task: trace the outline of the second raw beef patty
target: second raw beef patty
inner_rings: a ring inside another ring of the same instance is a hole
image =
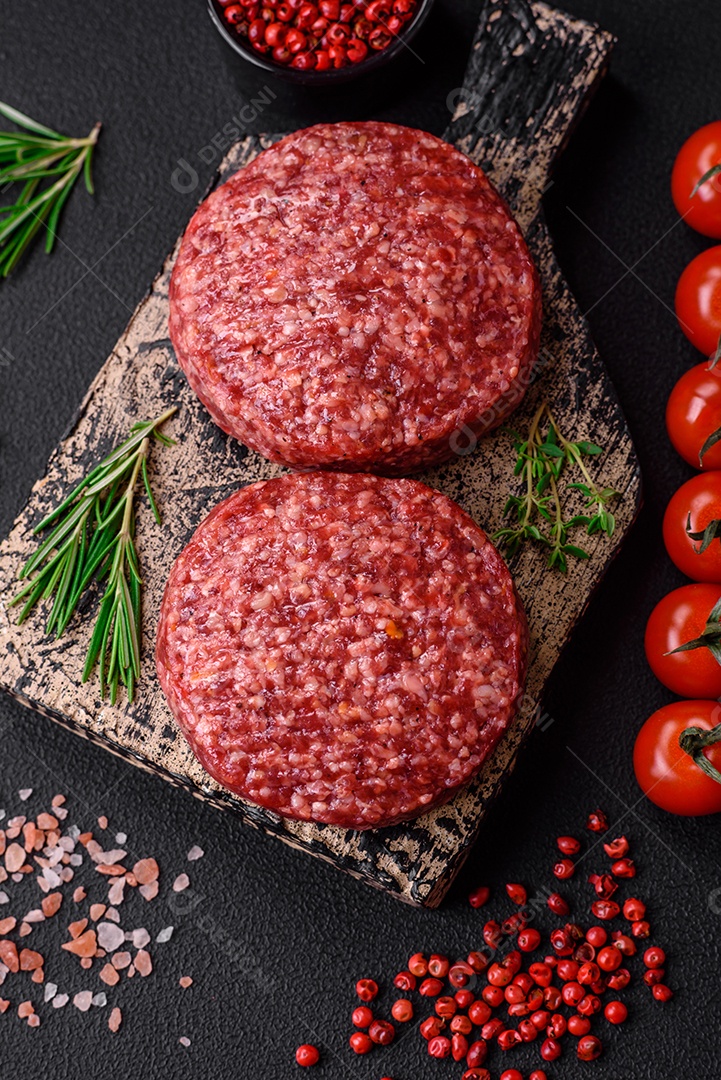
[[[223,430],[274,461],[299,469],[320,468],[400,474],[441,462],[453,455],[453,433],[461,431],[460,445],[497,425],[520,401],[537,353],[540,324],[540,289],[533,263],[516,223],[480,168],[451,146],[429,134],[389,124],[370,122],[316,126],[283,139],[222,185],[199,207],[184,236],[171,282],[170,334],[180,363],[194,390]]]
[[[165,590],[158,633],[157,664],[160,681],[174,715],[201,763],[223,786],[282,815],[360,829],[388,825],[416,815],[449,798],[477,772],[513,718],[526,674],[526,621],[506,565],[480,528],[451,500],[416,481],[319,472],[288,476],[243,488],[212,511],[176,561]]]

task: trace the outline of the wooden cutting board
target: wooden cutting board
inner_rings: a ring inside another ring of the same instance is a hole
[[[563,647],[636,515],[640,494],[639,464],[613,389],[554,258],[540,203],[553,162],[607,64],[612,36],[549,7],[524,0],[486,0],[462,91],[455,93],[455,114],[445,137],[482,165],[511,205],[540,267],[544,290],[545,322],[538,376],[514,422],[525,426],[537,404],[546,397],[565,432],[599,441],[606,453],[594,466],[603,483],[623,493],[616,509],[618,525],[613,541],[602,535],[588,539],[589,562],[573,562],[566,577],[546,569],[542,551],[526,550],[511,565],[531,626],[531,666],[523,709],[475,781],[451,803],[400,827],[362,833],[284,820],[225,792],[201,769],[175,725],[155,678],[153,659],[155,629],[162,591],[171,563],[210,508],[241,485],[277,475],[281,471],[217,430],[190,390],[175,360],[167,332],[167,295],[173,252],[88,392],[70,432],[54,453],[0,552],[0,686],[16,698],[78,734],[226,810],[240,813],[246,822],[413,904],[437,906],[474,842],[489,806],[508,778],[520,747],[538,721],[544,687]],[[138,696],[131,706],[123,699],[114,708],[99,699],[96,680],[81,686],[80,677],[91,626],[90,618],[77,618],[61,642],[45,637],[39,612],[18,629],[8,608],[18,569],[36,546],[30,530],[98,458],[108,452],[136,419],[152,417],[174,403],[181,407],[166,429],[178,446],[153,455],[153,483],[165,522],[160,530],[145,505],[138,513],[138,544],[145,585],[143,619],[143,672]],[[512,475],[514,457],[510,436],[501,430],[484,439],[476,451],[422,477],[460,503],[490,533],[500,525],[507,494],[518,486]],[[249,161],[275,137],[261,136],[244,138],[229,152],[218,173],[220,181]]]

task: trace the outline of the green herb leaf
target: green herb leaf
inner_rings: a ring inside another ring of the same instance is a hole
[[[38,602],[53,599],[46,631],[61,637],[71,620],[80,600],[93,581],[106,581],[82,676],[85,683],[98,663],[101,697],[109,690],[111,703],[115,703],[120,685],[124,685],[131,701],[140,671],[140,573],[135,541],[134,499],[140,476],[157,523],[161,521],[148,477],[147,460],[153,436],[164,445],[173,443],[157,429],[177,411],[173,407],[154,420],[134,425],[130,437],[99,463],[35,529],[36,534],[53,526],[47,538],[17,574],[25,583],[9,606],[25,601],[17,622],[22,622]]]
[[[12,107],[0,102],[0,114],[15,123],[20,130],[0,133],[0,184],[23,184],[22,189],[13,200],[0,209],[0,276],[7,278],[41,231],[46,229],[45,250],[49,253],[53,247],[62,210],[80,174],[84,175],[87,188],[92,193],[91,162],[101,125],[96,125],[87,137],[77,139],[64,136],[31,119]],[[42,181],[50,182],[41,188]]]

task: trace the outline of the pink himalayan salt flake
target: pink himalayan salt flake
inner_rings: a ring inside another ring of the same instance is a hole
[[[145,928],[140,928],[131,932],[130,939],[136,949],[143,949],[150,941],[150,935]]]
[[[89,957],[82,957],[80,961],[80,966],[84,969],[90,969],[93,964],[93,959]]]
[[[90,918],[96,922],[104,916],[106,909],[106,904],[96,903],[90,906]]]
[[[152,883],[140,886],[138,891],[146,901],[151,901],[158,895],[159,887],[157,880],[152,882]]]
[[[187,874],[181,873],[175,880],[172,887],[174,892],[180,892],[186,889],[190,884],[190,880]]]
[[[19,870],[25,862],[26,853],[21,845],[17,843],[11,843],[7,848],[5,854],[5,865],[8,873],[13,873]]]
[[[66,801],[66,797],[62,794],[57,794],[52,798],[51,805],[55,808],[63,806]]]
[[[113,922],[100,922],[97,927],[97,938],[99,946],[106,951],[113,952],[119,948],[124,943],[125,935],[122,929]]]
[[[92,1002],[92,992],[87,990],[76,993],[73,999],[73,1005],[82,1012],[86,1012],[90,1009]]]
[[[22,872],[18,872],[11,875],[11,881],[18,883],[23,880],[23,876]]]
[[[112,966],[118,970],[122,970],[128,967],[131,963],[132,958],[130,952],[125,951],[115,953],[111,960]]]
[[[156,942],[161,943],[165,943],[171,940],[173,934],[174,928],[173,926],[168,926],[159,932],[156,937]]]
[[[34,1011],[34,1007],[31,1001],[27,1000],[20,1003],[18,1007],[18,1014],[19,1018],[24,1019],[31,1015]]]
[[[81,886],[80,886],[74,890],[73,897],[74,902],[78,903],[85,899],[87,895],[85,889]]]
[[[0,920],[0,936],[4,936],[12,932],[12,930],[17,926],[17,920],[12,916],[7,917],[7,918]]]
[[[187,860],[192,862],[198,860],[203,857],[204,853],[203,849],[197,845],[193,845],[187,854]]]
[[[45,921],[45,915],[41,909],[33,909],[26,914],[24,918],[24,923],[39,923]]]
[[[106,920],[112,921],[116,923],[120,923],[120,917],[118,911],[112,907],[108,907],[105,914]]]
[[[98,825],[101,830],[107,829],[108,825],[108,819],[105,815],[101,815],[97,820]]]
[[[93,856],[93,861],[108,866],[115,865],[122,861],[127,855],[127,851],[120,848],[104,852],[100,851],[97,857]]]
[[[8,820],[8,831],[11,829],[20,829],[25,823],[27,819],[25,815],[18,815]]]
[[[38,1028],[41,1023],[40,1017],[34,1013],[28,1017],[27,1021],[27,1025],[32,1028]]]
[[[106,984],[110,986],[116,985],[120,978],[117,970],[110,963],[106,963],[100,972],[100,979]]]
[[[151,974],[152,970],[152,962],[150,954],[146,950],[142,949],[137,952],[134,963],[135,968],[142,978]]]
[[[114,1007],[111,1012],[108,1021],[108,1027],[113,1032],[117,1032],[122,1022],[122,1013],[119,1007]]]
[[[55,808],[55,814],[58,819],[63,820],[67,819],[68,812],[67,808],[61,807],[60,806]]]
[[[4,999],[0,998],[0,1014],[5,1013],[10,1005],[11,1003],[9,999]]]
[[[31,788],[19,789],[18,795],[21,801],[27,801],[33,793],[33,789]]]
[[[191,1041],[188,1037],[184,1036],[183,1036],[179,1038],[179,1043],[185,1047],[187,1047],[191,1045]]]
[[[142,885],[148,885],[157,880],[159,875],[159,868],[157,862],[154,858],[147,858],[138,861],[132,868],[133,874],[138,882]]]
[[[74,870],[69,866],[63,866],[60,872],[60,878],[64,883],[68,883],[73,880],[74,876]],[[46,871],[46,877],[49,871]]]
[[[179,979],[179,985],[184,989],[189,988],[193,983],[193,979],[188,976],[184,976]]]
[[[91,1004],[95,1007],[104,1007],[107,1003],[107,997],[105,993],[101,991],[93,996]]]
[[[113,881],[108,890],[108,899],[111,905],[118,905],[122,904],[124,896],[125,880],[124,878],[116,878]]]
[[[58,988],[56,983],[48,982],[45,987],[44,994],[44,1000],[47,1004],[57,993]]]
[[[54,997],[52,1001],[53,1008],[59,1008],[64,1007],[68,1003],[69,999],[69,994],[59,994]]]
[[[28,936],[32,931],[32,927],[26,922],[22,922],[19,931],[19,936],[24,937]]]

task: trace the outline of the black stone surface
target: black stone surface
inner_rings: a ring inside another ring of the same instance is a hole
[[[471,885],[486,882],[497,887],[489,914],[506,914],[499,890],[507,879],[549,888],[555,834],[580,830],[587,810],[600,804],[632,839],[640,873],[633,890],[647,900],[655,938],[667,948],[674,1002],[658,1006],[640,984],[626,993],[632,1016],[621,1030],[597,1025],[607,1053],[593,1067],[576,1063],[569,1040],[565,1056],[546,1070],[552,1080],[593,1075],[604,1080],[692,1075],[718,1079],[719,933],[721,926],[721,843],[716,819],[676,820],[639,799],[630,762],[634,734],[647,715],[670,698],[646,668],[643,653],[644,622],[656,599],[683,581],[664,555],[659,528],[665,503],[690,472],[668,445],[663,425],[664,402],[676,378],[698,359],[670,312],[677,276],[706,242],[678,223],[667,188],[673,156],[688,132],[718,116],[717,59],[721,9],[709,0],[683,5],[666,0],[577,0],[566,5],[573,14],[596,20],[619,37],[611,72],[557,169],[545,206],[560,259],[618,389],[644,466],[647,507],[558,669],[546,708],[554,721],[536,736],[488,827],[484,864],[472,858],[446,903],[436,912],[412,910],[270,840],[63,732],[4,698],[0,703],[0,806],[19,813],[18,788],[33,787],[30,810],[57,791],[67,793],[71,818],[85,829],[103,812],[137,855],[156,854],[166,878],[160,900],[122,909],[125,928],[176,926],[172,942],[154,947],[155,972],[107,992],[126,1017],[117,1037],[107,1031],[108,1006],[87,1013],[38,1005],[43,1026],[31,1031],[13,1014],[19,1000],[41,997],[35,987],[8,980],[1,991],[14,1005],[0,1020],[2,1076],[111,1077],[288,1078],[299,1075],[292,1056],[299,1041],[317,1041],[324,1053],[313,1077],[412,1080],[462,1074],[460,1066],[431,1062],[417,1036],[409,1032],[394,1047],[357,1060],[346,1047],[355,978],[362,975],[390,976],[416,948],[461,953],[479,944],[483,919],[464,899]],[[190,162],[204,184],[213,171],[212,139],[262,87],[253,76],[232,71],[200,1],[161,5],[67,3],[55,6],[15,0],[0,11],[0,96],[42,120],[80,134],[101,118],[105,126],[96,171],[97,199],[78,194],[68,207],[60,248],[50,260],[37,252],[0,292],[0,531],[5,532],[190,211],[193,197],[170,182],[181,157]],[[441,132],[448,123],[447,96],[461,81],[478,5],[440,0],[398,87],[363,90],[326,104],[283,93],[247,126],[277,131],[329,116],[379,116]],[[47,953],[46,977],[70,992],[101,985],[58,952],[62,931],[73,916],[68,903],[54,924],[38,929],[28,941]],[[184,905],[167,898],[169,882],[187,868],[193,883]],[[540,1065],[537,1044],[501,1061],[527,1072]],[[588,893],[580,875],[568,890],[583,911]],[[184,855],[194,842],[205,848],[205,858],[188,866]],[[39,902],[35,885],[25,888],[28,909]],[[184,973],[195,979],[187,992],[176,985]],[[606,861],[593,853],[586,868],[597,869]]]

